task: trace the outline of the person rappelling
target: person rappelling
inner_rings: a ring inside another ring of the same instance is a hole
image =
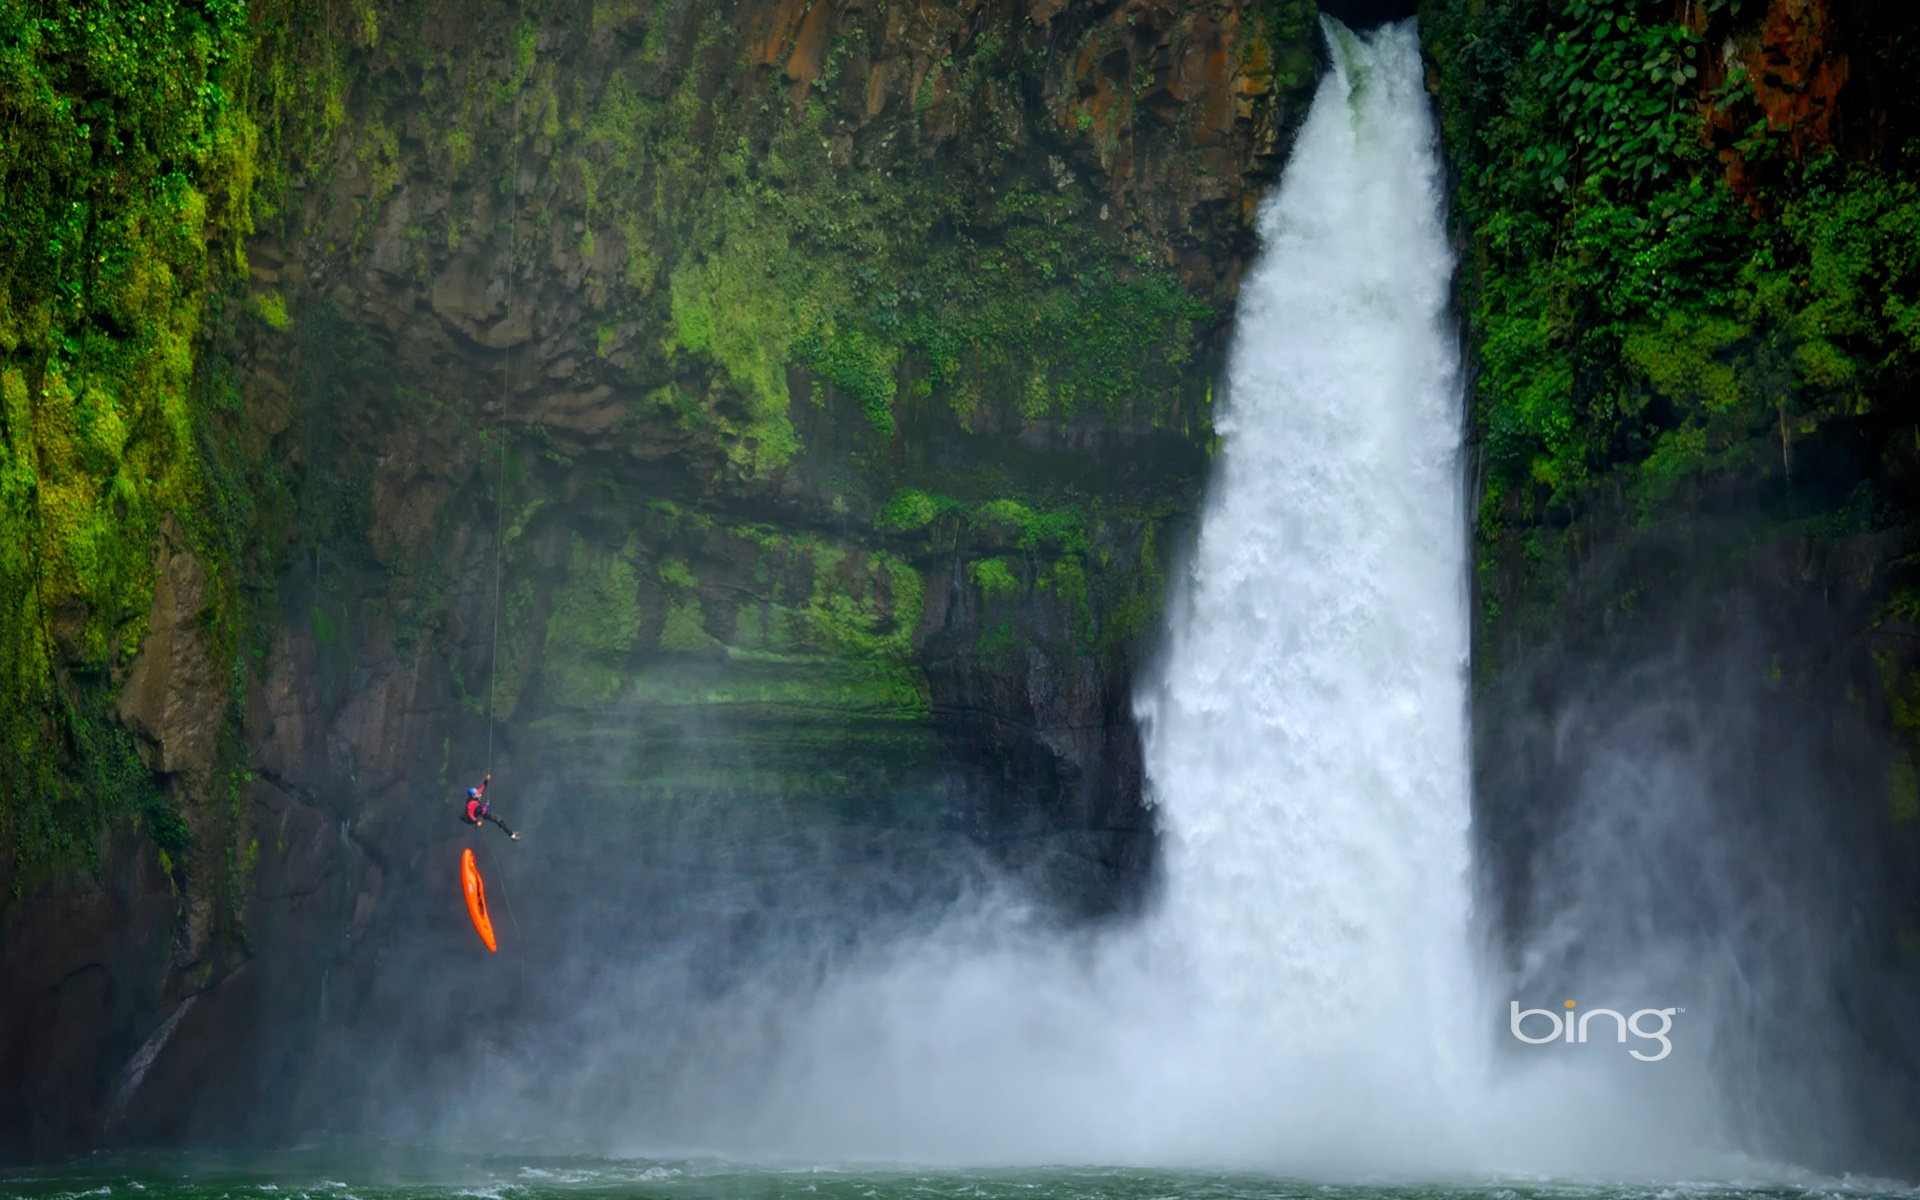
[[[483,798],[491,779],[490,772],[485,775],[481,784],[467,790],[464,812],[461,819],[466,823],[479,827],[485,822],[490,821],[507,833],[511,840],[520,840],[520,834],[514,831],[500,818],[492,814],[490,803]]]

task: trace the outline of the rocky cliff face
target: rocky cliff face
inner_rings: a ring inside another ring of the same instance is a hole
[[[1920,43],[1912,17],[1864,2],[1777,0],[1739,4],[1427,4],[1423,11],[1456,178],[1482,495],[1476,542],[1476,765],[1492,892],[1516,987],[1550,987],[1618,953],[1624,978],[1681,944],[1709,947],[1742,981],[1721,1000],[1747,1006],[1761,1061],[1718,1060],[1733,1094],[1804,1097],[1747,1108],[1774,1152],[1908,1170],[1916,1047],[1884,1032],[1909,1019],[1920,992],[1920,833],[1913,767],[1911,592],[1915,341],[1904,315],[1920,294],[1911,248],[1920,206],[1913,170],[1914,109],[1895,86]]]
[[[1137,900],[1152,872],[1129,690],[1207,463],[1210,387],[1260,188],[1273,174],[1312,73],[1313,5],[1290,0],[890,3],[774,1],[291,6],[252,42],[260,156],[286,182],[244,248],[249,277],[203,344],[201,374],[229,388],[228,452],[252,470],[251,546],[215,564],[179,529],[158,536],[139,647],[106,672],[112,714],[173,806],[101,840],[93,873],[57,873],[0,912],[0,956],[8,965],[0,1138],[35,1149],[115,1138],[269,1135],[301,1109],[267,1081],[301,1076],[327,1037],[395,1028],[430,1070],[434,1026],[411,982],[438,973],[478,992],[431,997],[482,1021],[530,1011],[525,991],[481,986],[451,883],[457,792],[491,765],[502,814],[529,835],[501,876],[554,933],[539,971],[565,972],[580,941],[635,948],[721,922],[735,948],[804,893],[822,913],[965,885],[978,855],[1072,912],[1097,916]],[[858,897],[821,897],[825,877],[866,881]]]

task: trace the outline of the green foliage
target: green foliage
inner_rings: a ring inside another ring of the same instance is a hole
[[[807,648],[885,667],[906,666],[911,660],[910,636],[922,605],[922,586],[917,573],[907,564],[888,555],[850,554],[832,545],[816,544],[810,548],[813,570],[813,589],[801,611],[805,629],[801,643]]]
[[[1020,525],[1020,547],[1029,551],[1044,549],[1071,554],[1082,554],[1088,551],[1087,517],[1079,508],[1071,506],[1027,513]]]
[[[972,504],[906,487],[895,493],[880,509],[874,520],[875,527],[883,531],[909,533],[924,530],[942,517],[950,518],[949,530],[989,544],[1010,545],[1029,553],[1084,556],[1091,551],[1090,529],[1099,519],[1086,505],[1074,504],[1037,510],[1008,496]]]
[[[1780,232],[1768,256],[1757,255],[1743,281],[1754,317],[1778,327],[1791,347],[1794,371],[1813,389],[1844,409],[1857,412],[1867,401],[1865,385],[1872,378],[1912,379],[1920,367],[1920,185],[1880,169],[1844,166],[1830,157],[1809,165],[1800,188],[1787,199],[1780,216]]]
[[[876,529],[905,533],[925,530],[943,517],[941,540],[978,549],[1016,549],[1029,566],[1035,586],[1055,600],[1074,649],[1109,655],[1128,653],[1150,631],[1159,615],[1164,585],[1157,556],[1157,521],[1123,510],[1107,511],[1086,502],[1039,509],[1008,496],[970,504],[905,488],[883,505],[875,521]],[[967,564],[967,576],[989,601],[1018,593],[1022,586],[1010,554],[990,554]],[[1117,561],[1110,547],[1114,538],[1139,541],[1125,560]]]
[[[789,460],[799,447],[787,414],[789,398],[783,367],[793,335],[792,305],[768,270],[780,253],[785,236],[759,215],[747,211],[711,257],[685,262],[671,277],[671,305],[675,348],[705,356],[717,363],[729,384],[746,399],[747,422],[715,419],[733,461],[755,472],[775,468]]]
[[[658,643],[662,650],[686,652],[707,650],[718,645],[717,641],[706,632],[704,625],[705,618],[698,600],[689,598],[670,602]]]
[[[945,513],[955,510],[959,503],[948,497],[934,495],[912,488],[903,488],[895,493],[881,508],[875,517],[875,526],[881,530],[911,532],[923,529]]]
[[[882,342],[862,328],[841,326],[829,320],[821,320],[808,327],[795,341],[794,350],[805,365],[852,397],[862,410],[871,426],[882,435],[892,435],[895,425],[893,412],[900,347]]]
[[[983,596],[989,601],[1016,593],[1019,589],[1019,582],[1004,558],[996,557],[977,561],[968,565],[968,575],[981,590]]]
[[[1643,20],[1630,0],[1565,0],[1547,34],[1531,46],[1526,63],[1549,91],[1567,102],[1562,112],[1573,133],[1573,145],[1541,143],[1522,159],[1554,192],[1570,191],[1569,172],[1577,178],[1585,165],[1600,164],[1590,175],[1629,194],[1655,186],[1684,164],[1683,149],[1697,139],[1689,83],[1697,78],[1703,40],[1693,28],[1668,20]],[[1708,12],[1727,7],[1727,0],[1709,0]]]
[[[1210,316],[1209,308],[1163,276],[1124,277],[1100,260],[1101,250],[1077,237],[1049,237],[1040,248],[1023,228],[1011,240],[1016,253],[987,252],[977,265],[986,274],[974,275],[970,264],[948,260],[935,269],[951,274],[959,302],[911,313],[899,322],[903,345],[927,363],[929,388],[954,385],[953,404],[967,418],[983,390],[1010,397],[1019,414],[1030,419],[1090,410],[1112,412],[1129,402],[1147,402],[1156,410],[1169,413],[1192,386],[1179,370],[1189,361],[1196,323]],[[1062,273],[1076,252],[1090,254],[1094,265],[1067,279]]]
[[[1699,77],[1706,47],[1744,34],[1738,0],[1701,4],[1701,25],[1676,23],[1669,5],[1623,1],[1430,0],[1424,20],[1442,75],[1442,122],[1461,177],[1457,212],[1477,251],[1469,283],[1469,327],[1478,356],[1473,403],[1474,427],[1489,466],[1481,534],[1488,544],[1528,542],[1549,511],[1572,512],[1625,471],[1640,482],[1629,492],[1644,518],[1679,500],[1681,483],[1754,458],[1751,445],[1808,435],[1834,416],[1862,411],[1867,379],[1905,376],[1913,369],[1916,210],[1912,186],[1872,166],[1819,157],[1779,175],[1760,201],[1735,197],[1709,135],[1706,114],[1747,111],[1752,90],[1738,70],[1710,94]]]
[[[8,760],[36,765],[0,774],[0,860],[18,868],[14,886],[60,863],[88,857],[95,830],[113,814],[147,810],[149,833],[165,846],[180,830],[143,799],[153,790],[125,735],[106,717],[113,679],[138,648],[151,596],[160,528],[171,519],[214,579],[214,652],[224,658],[238,641],[237,561],[253,511],[246,466],[222,423],[236,406],[230,382],[196,370],[211,292],[234,278],[253,219],[258,131],[249,94],[254,47],[246,5],[230,0],[98,0],[54,6],[4,0],[0,10],[0,332],[0,600],[12,616],[0,632],[0,735]],[[271,325],[286,320],[275,296],[256,311]]]
[[[690,590],[698,586],[698,581],[686,563],[674,558],[666,558],[660,562],[658,573],[662,581],[672,586]]]
[[[252,302],[254,310],[268,327],[276,331],[284,332],[291,328],[291,319],[287,311],[284,298],[279,292],[266,292],[255,297]]]
[[[1081,559],[1075,555],[1067,555],[1055,561],[1050,571],[1039,580],[1042,587],[1057,597],[1066,616],[1071,637],[1079,646],[1091,646],[1094,639],[1094,617],[1091,609],[1087,576]]]

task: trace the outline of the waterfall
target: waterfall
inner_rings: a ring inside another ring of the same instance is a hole
[[[1215,1075],[1255,1117],[1239,1133],[1295,1168],[1590,1172],[1610,1174],[1728,1168],[1710,1152],[1714,1106],[1696,1045],[1657,1068],[1631,1062],[1616,1046],[1597,1053],[1538,1054],[1506,1036],[1507,997],[1485,971],[1472,936],[1466,511],[1461,368],[1449,304],[1452,271],[1440,153],[1412,22],[1362,37],[1326,21],[1331,60],[1280,186],[1259,213],[1264,252],[1244,283],[1219,430],[1221,447],[1188,577],[1172,608],[1162,666],[1137,697],[1150,793],[1165,837],[1165,889],[1151,933],[1161,979],[1177,960],[1197,1045],[1238,1066]],[[1633,1007],[1669,1003],[1618,969],[1607,984]]]
[[[1216,422],[1222,444],[1185,595],[1176,603],[1163,669],[1139,697],[1151,794],[1166,838],[1165,932],[1188,952],[1197,986],[1236,1018],[1290,1044],[1324,1047],[1350,1072],[1358,1046],[1391,1056],[1396,1079],[1429,1078],[1469,1043],[1469,778],[1466,723],[1468,638],[1459,363],[1448,311],[1451,272],[1437,142],[1411,23],[1363,39],[1329,22],[1332,59],[1283,181],[1259,214],[1265,252],[1244,283],[1223,408]]]
[[[1535,1170],[1612,1174],[1753,1168],[1704,1149],[1717,1135],[1699,1045],[1650,1070],[1612,1046],[1599,1053],[1497,1053],[1508,1006],[1476,955],[1471,919],[1467,552],[1461,373],[1449,302],[1452,273],[1438,141],[1412,22],[1363,37],[1327,21],[1331,60],[1280,187],[1259,213],[1264,253],[1244,283],[1219,432],[1222,443],[1189,575],[1171,613],[1162,668],[1138,695],[1149,787],[1165,839],[1165,890],[1151,934],[1162,978],[1177,959],[1198,1045],[1239,1067],[1217,1075],[1258,1118],[1240,1133],[1300,1169]],[[1668,1003],[1619,966],[1590,989],[1646,1006]],[[1633,878],[1633,856],[1621,855],[1619,878]]]

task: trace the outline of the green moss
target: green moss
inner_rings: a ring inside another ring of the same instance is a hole
[[[661,580],[669,585],[690,590],[698,586],[698,582],[690,568],[682,561],[672,558],[666,558],[661,561],[658,568],[658,573]]]
[[[230,286],[244,262],[240,244],[252,226],[259,130],[246,91],[254,43],[244,8],[123,1],[10,12],[0,50],[7,133],[0,141],[0,601],[11,615],[0,631],[0,875],[16,888],[60,862],[86,858],[103,820],[129,814],[149,785],[135,786],[132,751],[107,732],[111,674],[132,659],[144,630],[163,523],[177,527],[212,580],[209,623],[217,658],[229,658],[242,637],[237,575],[252,512],[251,470],[224,424],[238,407],[232,382],[197,372],[211,293]],[[103,754],[119,763],[109,777],[98,770]],[[166,822],[149,819],[149,832],[165,837]]]
[[[882,552],[876,560],[885,574],[889,594],[887,598],[887,618],[895,633],[896,642],[904,658],[911,654],[910,636],[918,625],[924,608],[924,581],[919,571],[903,559]]]
[[[474,145],[472,134],[464,129],[456,128],[448,133],[445,140],[450,165],[456,174],[463,170],[473,159]]]
[[[1000,498],[974,506],[969,513],[971,526],[990,537],[1011,540],[1025,551],[1048,550],[1073,554],[1084,554],[1089,548],[1087,536],[1088,514],[1077,506],[1037,510],[1019,501],[1008,498]]]
[[[1670,313],[1660,327],[1629,330],[1622,341],[1626,359],[1661,395],[1682,406],[1720,412],[1738,405],[1746,398],[1740,375],[1729,354],[1752,333],[1748,327],[1716,314]]]
[[[984,597],[990,601],[996,598],[1017,593],[1020,585],[1005,559],[996,557],[977,561],[968,565],[968,575],[980,589]]]
[[[974,521],[985,526],[999,526],[1006,530],[1017,531],[1022,534],[1035,517],[1032,509],[1017,500],[1006,498],[1000,498],[977,505],[973,511]]]
[[[815,319],[795,341],[794,349],[802,363],[852,397],[876,431],[891,436],[895,426],[893,411],[901,347],[886,343],[861,328],[844,326],[824,317]]]
[[[827,741],[843,742],[858,731],[849,726],[852,721],[885,721],[923,734],[928,706],[923,688],[912,671],[876,672],[872,667],[847,661],[760,654],[736,649],[726,656],[722,673],[705,674],[695,671],[649,670],[636,679],[632,695],[635,703],[664,709],[691,708],[726,711],[734,717],[783,722],[781,740],[819,738],[824,725]]]
[[[570,538],[566,578],[554,589],[546,630],[544,670],[549,692],[562,704],[585,707],[603,705],[618,693],[631,673],[630,662],[642,632],[642,612],[638,596],[639,580],[632,559],[632,543],[618,553],[591,547],[577,534]]]
[[[1662,506],[1677,494],[1679,484],[1700,474],[1710,462],[1708,437],[1704,429],[1697,426],[1687,426],[1664,433],[1639,468],[1642,498],[1657,506]]]
[[[278,291],[270,291],[256,296],[253,300],[253,308],[256,313],[268,327],[277,331],[284,332],[291,328],[292,323],[287,311],[284,297]]]
[[[927,702],[926,687],[912,661],[911,634],[920,614],[921,592],[918,575],[908,563],[888,556],[845,551],[833,546],[816,544],[811,549],[814,583],[800,611],[800,643],[810,650],[835,656],[859,671],[874,694],[871,702],[924,714]]]
[[[751,571],[757,597],[739,603],[732,646],[737,650],[764,653],[789,661],[836,659],[887,674],[913,670],[912,632],[919,621],[924,601],[924,584],[918,569],[904,557],[806,536],[786,536],[756,525],[731,526],[728,532],[752,548],[755,558]],[[790,584],[797,574],[808,582],[798,593]],[[923,689],[916,682],[908,689],[918,695]]]
[[[730,459],[750,471],[770,470],[787,462],[799,448],[788,414],[789,396],[783,371],[794,324],[791,308],[767,270],[779,251],[780,235],[752,219],[735,226],[712,257],[683,265],[671,276],[670,289],[674,336],[668,347],[708,357],[721,369],[725,383],[744,399],[749,418],[744,422],[715,418]]]
[[[1076,556],[1069,555],[1055,561],[1041,584],[1057,597],[1066,616],[1070,635],[1077,645],[1091,647],[1095,642],[1094,618],[1090,603],[1087,577],[1081,560]]]
[[[1017,649],[1021,643],[1015,634],[1012,621],[1001,621],[986,630],[975,645],[981,653],[992,656]]]
[[[705,629],[703,612],[697,599],[690,598],[670,603],[659,641],[661,650],[678,651],[702,651],[720,645]]]
[[[792,720],[802,730],[826,723],[876,720],[919,728],[929,715],[928,689],[913,658],[911,634],[920,617],[924,586],[918,570],[903,559],[809,537],[788,537],[754,526],[736,526],[727,531],[760,560],[751,568],[757,595],[741,600],[734,611],[731,637],[724,643],[709,630],[709,615],[695,596],[671,600],[660,640],[661,650],[699,655],[649,663],[634,684],[633,698],[644,704],[726,706],[743,718]],[[724,670],[717,668],[714,650],[724,650]],[[681,572],[663,563],[662,580]],[[791,583],[797,575],[806,582],[796,590]],[[669,582],[675,589],[688,590],[683,582]]]
[[[904,488],[894,493],[875,516],[875,527],[884,530],[910,532],[923,529],[944,513],[954,510],[958,503],[947,497],[934,495],[914,488]]]

